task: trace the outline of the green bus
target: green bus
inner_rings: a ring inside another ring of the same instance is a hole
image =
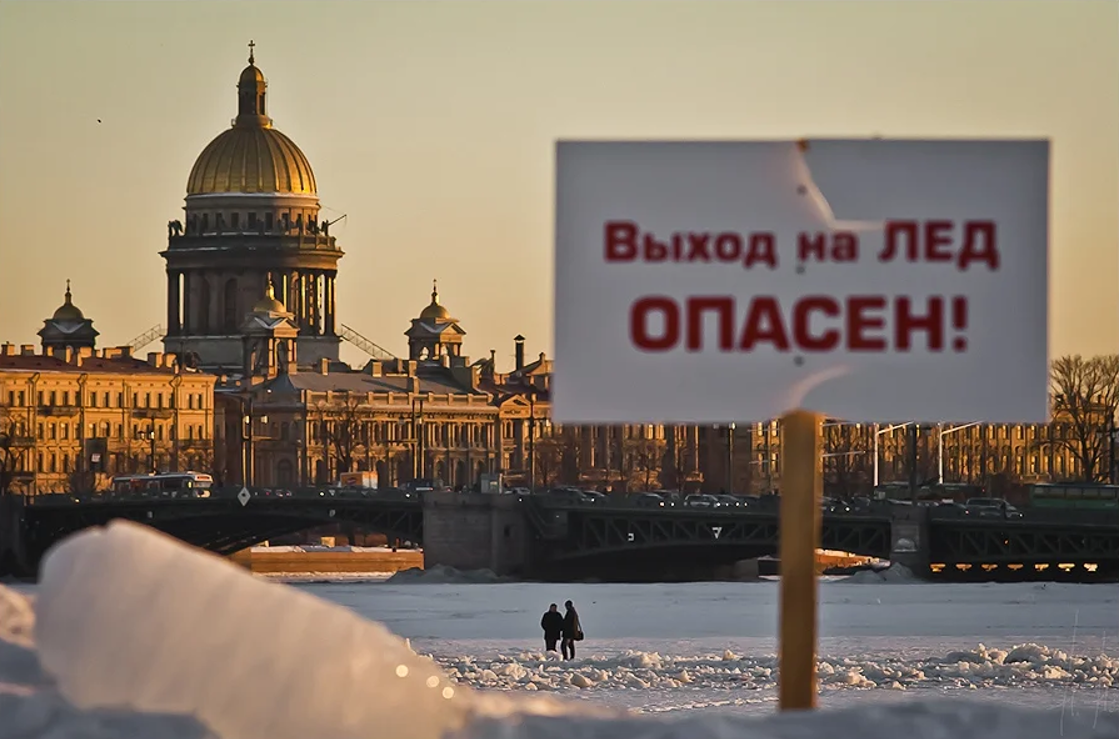
[[[1030,506],[1037,508],[1092,509],[1119,509],[1119,485],[1109,485],[1082,483],[1058,483],[1054,484],[1034,484],[1029,487]]]

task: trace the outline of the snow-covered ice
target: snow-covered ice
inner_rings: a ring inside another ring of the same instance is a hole
[[[1119,605],[1119,594],[1112,586],[1030,585],[946,586],[908,583],[900,571],[821,585],[821,712],[774,716],[776,582],[659,585],[433,584],[353,583],[279,585],[249,576],[244,570],[129,523],[76,535],[50,553],[40,586],[0,590],[0,739],[39,737],[281,739],[386,735],[456,739],[592,739],[621,736],[637,739],[813,739],[826,736],[923,739],[1105,739],[1119,735]],[[540,651],[538,621],[548,601],[576,600],[588,634],[576,661],[565,663]],[[383,622],[396,636],[359,616]]]

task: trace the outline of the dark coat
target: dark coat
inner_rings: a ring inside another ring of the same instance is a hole
[[[577,635],[581,634],[582,630],[577,611],[573,608],[567,610],[563,618],[562,633],[563,639],[576,639]]]
[[[548,611],[543,616],[541,622],[541,627],[543,630],[546,638],[558,639],[563,631],[564,623],[564,616],[557,611],[556,612]]]

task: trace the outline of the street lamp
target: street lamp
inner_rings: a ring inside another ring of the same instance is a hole
[[[149,463],[151,474],[157,474],[158,472],[156,465],[156,436],[154,418],[150,423],[150,427],[147,433],[148,438],[150,442]]]
[[[980,422],[971,422],[946,429],[938,428],[938,485],[943,485],[944,481],[944,437],[949,434],[979,425]]]
[[[423,441],[423,435],[422,430],[424,422],[423,412],[424,402],[424,398],[413,398],[411,404],[411,413],[413,440],[412,439],[413,454],[413,480],[419,480],[424,469],[422,461],[423,453],[422,445]]]
[[[536,460],[534,450],[535,433],[536,427],[535,404],[535,390],[530,390],[527,394],[530,407],[529,438],[529,491],[535,491],[535,476]]]
[[[728,427],[728,442],[727,446],[728,460],[728,472],[727,476],[728,486],[728,493],[733,495],[735,484],[734,447],[734,437],[736,428],[736,424],[732,422]]]
[[[873,488],[876,489],[879,484],[879,437],[883,434],[891,432],[898,429],[907,427],[912,425],[911,421],[906,423],[891,425],[884,429],[880,429],[878,424],[874,424],[873,463]]]

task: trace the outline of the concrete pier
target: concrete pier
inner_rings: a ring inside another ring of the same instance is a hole
[[[530,545],[529,524],[517,495],[469,494],[449,492],[433,492],[424,495],[424,568],[442,565],[462,570],[489,569],[500,575],[525,575],[529,569]]]
[[[925,578],[929,573],[929,512],[926,507],[898,505],[893,507],[891,514],[891,550],[889,559],[906,567],[918,577]]]

